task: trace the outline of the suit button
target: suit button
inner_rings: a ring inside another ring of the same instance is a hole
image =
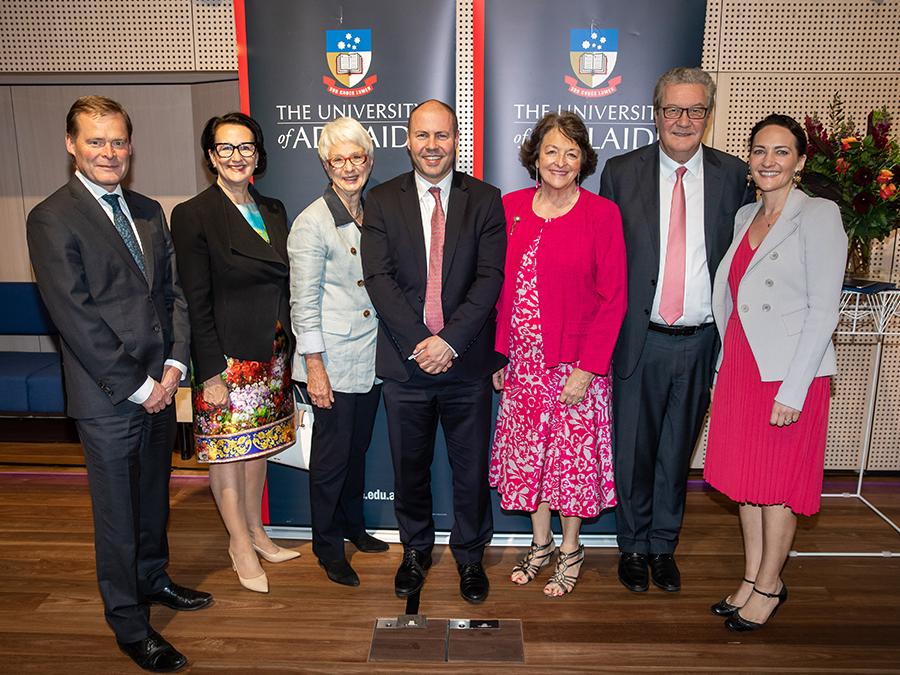
[[[773,260],[777,260],[779,257],[779,256],[778,252],[774,252],[770,254],[770,258]]]
[[[350,249],[350,253],[353,255],[355,255],[357,254],[357,250],[355,247],[351,247]]]
[[[363,316],[367,318],[371,315],[371,314],[370,310],[367,309],[363,311]]]
[[[771,287],[774,285],[774,281],[771,279],[766,279],[765,282],[764,282],[767,287]]]
[[[765,312],[767,312],[771,310],[771,306],[768,304],[763,304],[762,306],[762,310]]]
[[[357,286],[359,287],[363,287],[365,284],[364,280],[361,279],[357,281]]]
[[[650,310],[649,309],[645,309],[644,312],[644,314],[649,316],[650,312]]]
[[[657,282],[657,280],[655,279],[651,279],[650,281],[650,285],[655,287]]]
[[[745,304],[742,304],[740,308],[741,312],[743,312],[745,313],[749,311],[749,306]]]
[[[153,327],[153,331],[156,333],[160,332],[160,326],[158,325],[154,325]]]

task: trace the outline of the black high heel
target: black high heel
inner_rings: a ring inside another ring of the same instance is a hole
[[[730,617],[734,615],[740,607],[729,603],[728,600],[731,596],[727,596],[718,602],[710,606],[710,610],[713,615],[724,617]],[[743,582],[753,585],[756,582],[742,577]]]
[[[778,603],[770,614],[765,623],[759,623],[747,620],[740,615],[739,611],[735,611],[734,615],[725,620],[725,626],[730,630],[736,632],[747,632],[757,630],[761,628],[773,618],[779,607],[788,599],[788,592],[785,584],[782,582],[782,590],[777,594],[760,591],[754,587],[753,591],[768,598],[774,599],[778,599]]]

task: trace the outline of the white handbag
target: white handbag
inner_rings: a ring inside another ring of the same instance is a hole
[[[301,389],[295,385],[294,390],[295,410],[296,442],[279,453],[267,457],[269,462],[305,470],[309,470],[312,439],[312,432],[314,420],[314,413],[312,405],[307,401]]]

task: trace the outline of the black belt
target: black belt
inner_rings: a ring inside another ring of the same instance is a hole
[[[699,325],[687,326],[674,325],[672,326],[654,323],[650,322],[648,328],[652,331],[668,335],[677,336],[691,336],[715,324],[711,322]]]

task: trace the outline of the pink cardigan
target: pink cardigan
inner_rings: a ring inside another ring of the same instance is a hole
[[[536,188],[527,188],[503,196],[508,239],[504,282],[497,305],[496,351],[508,356],[512,308],[518,271],[523,255],[540,232],[541,236],[537,257],[538,292],[544,360],[546,367],[553,367],[561,363],[574,363],[583,370],[602,375],[608,374],[613,350],[626,309],[626,259],[620,212],[613,202],[582,189],[578,201],[568,213],[548,223],[533,213],[532,202]]]

